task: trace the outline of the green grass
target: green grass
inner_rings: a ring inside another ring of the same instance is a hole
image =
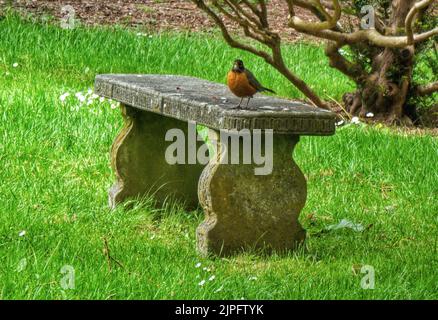
[[[363,299],[438,299],[438,184],[437,139],[431,136],[400,135],[385,129],[357,126],[342,127],[333,137],[303,137],[296,151],[296,159],[308,178],[308,201],[301,215],[302,224],[308,231],[307,249],[284,256],[264,256],[248,253],[226,259],[200,259],[195,251],[195,229],[203,217],[202,211],[185,212],[176,205],[163,210],[153,209],[148,203],[110,212],[107,206],[107,190],[113,180],[108,153],[112,141],[121,127],[121,115],[106,102],[76,109],[77,101],[70,96],[63,105],[58,96],[67,91],[74,93],[91,87],[96,73],[163,73],[186,74],[221,82],[234,57],[242,57],[263,82],[285,96],[300,97],[296,90],[259,59],[228,48],[219,38],[181,34],[168,34],[137,37],[136,31],[96,28],[67,31],[51,26],[32,24],[10,16],[0,21],[0,210],[0,299],[125,299],[130,298],[153,299]],[[322,50],[306,43],[285,47],[287,59],[296,71],[321,94],[324,89],[337,99],[352,85],[326,66]],[[360,287],[362,264],[375,267],[375,290],[365,290]],[[343,218],[368,227],[363,233],[349,230],[324,231],[327,226],[338,223]],[[64,290],[60,284],[64,264],[75,268],[75,290]],[[110,271],[104,252],[106,238],[112,258]],[[215,279],[202,286],[197,284],[215,274]]]

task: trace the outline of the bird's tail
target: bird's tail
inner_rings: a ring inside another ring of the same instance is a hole
[[[276,94],[276,92],[268,88],[264,87],[262,87],[260,91],[266,91]]]

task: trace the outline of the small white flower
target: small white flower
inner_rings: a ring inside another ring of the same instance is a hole
[[[100,97],[96,94],[94,92],[91,96],[91,100],[92,98],[93,100],[98,98]]]
[[[104,97],[100,97],[99,100],[99,102],[103,103],[105,100],[105,98]]]
[[[84,102],[86,99],[82,92],[79,92],[75,94],[76,98],[81,102]]]
[[[198,283],[199,286],[203,286],[206,282],[207,281],[203,280]]]
[[[150,237],[150,241],[151,240],[155,239],[156,235],[153,235]]]
[[[355,116],[355,118],[354,116],[351,120],[351,123],[355,124],[359,124],[360,122],[359,118]]]
[[[256,276],[253,276],[249,277],[250,282],[251,281],[254,281],[258,279]]]
[[[23,230],[19,232],[18,236],[21,237],[25,236],[26,235],[26,231],[24,230]]]
[[[197,268],[201,267],[201,263],[199,261],[195,266],[195,268]]]
[[[213,275],[207,280],[212,281],[215,279],[215,275]]]
[[[340,126],[344,124],[344,120],[340,120],[339,122],[336,122],[336,126]]]
[[[14,62],[12,66],[15,68],[16,68],[20,65],[16,62],[15,63]]]
[[[374,115],[372,112],[368,112],[366,115],[367,118],[371,118],[375,116]]]
[[[26,268],[27,264],[27,260],[28,259],[24,258],[20,260],[17,267],[17,272],[21,272]]]
[[[153,35],[149,35],[149,38],[153,38]]]
[[[58,98],[62,101],[60,102],[64,102],[69,95],[70,97],[70,93],[67,92],[63,94]]]
[[[210,268],[206,267],[205,268],[204,266],[203,271],[209,272],[212,270]]]
[[[93,100],[88,100],[87,103],[88,106],[93,104]]]
[[[93,91],[90,87],[87,91],[88,95],[92,95],[93,93]]]

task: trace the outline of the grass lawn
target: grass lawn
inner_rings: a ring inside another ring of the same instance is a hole
[[[175,34],[138,36],[136,31],[103,28],[64,30],[53,26],[37,25],[9,16],[0,21],[0,193],[0,299],[9,299],[280,299],[438,299],[438,138],[427,135],[402,135],[383,128],[356,125],[341,127],[333,137],[303,137],[296,150],[296,160],[308,178],[308,201],[299,219],[308,231],[307,248],[284,256],[261,256],[250,252],[227,259],[200,259],[195,251],[195,229],[203,217],[202,211],[184,212],[176,204],[160,211],[147,204],[110,211],[107,206],[107,190],[113,181],[108,154],[112,141],[121,127],[121,115],[108,101],[79,104],[74,93],[91,89],[97,73],[167,73],[191,75],[222,82],[234,58],[241,57],[262,82],[284,96],[299,98],[298,92],[261,60],[229,48],[218,38],[195,35]],[[353,85],[327,66],[322,49],[308,44],[296,44],[284,48],[289,65],[318,92],[338,98]],[[361,266],[372,266],[375,271],[375,288],[367,290],[361,288]],[[75,268],[75,289],[64,289],[60,284],[65,276],[60,270],[66,265]],[[366,230],[359,232],[350,229],[326,230],[328,226],[339,223],[343,218],[364,226]],[[113,260],[108,263],[104,250],[106,242]],[[59,98],[65,91],[72,94],[62,102]]]

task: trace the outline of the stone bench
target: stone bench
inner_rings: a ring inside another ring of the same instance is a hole
[[[294,248],[305,239],[305,231],[298,222],[298,216],[305,204],[307,193],[305,177],[291,156],[300,135],[332,135],[335,131],[335,114],[294,101],[259,95],[250,101],[251,110],[232,109],[240,100],[232,95],[225,85],[189,77],[166,75],[97,75],[95,83],[95,93],[120,102],[125,124],[112,146],[111,159],[117,181],[108,193],[111,208],[128,199],[152,195],[159,206],[172,198],[181,201],[189,208],[195,208],[200,204],[205,213],[205,219],[197,229],[198,250],[203,254],[229,255],[245,248],[264,249],[282,251]],[[182,155],[186,162],[170,163],[166,154],[174,141],[166,141],[165,136],[170,132],[184,133],[185,137],[196,134],[190,127],[194,123],[208,127],[208,144],[210,148],[210,160],[206,166],[193,159],[197,150],[206,149],[204,141],[186,142]],[[269,150],[270,136],[272,140],[272,170],[265,174],[255,174],[255,169],[262,167],[254,162],[245,165],[245,134],[254,140],[252,146],[265,151],[265,159]],[[225,164],[224,157],[232,157],[234,153],[240,153],[237,157],[238,163]],[[232,142],[233,136],[241,137],[237,146],[233,149]]]

